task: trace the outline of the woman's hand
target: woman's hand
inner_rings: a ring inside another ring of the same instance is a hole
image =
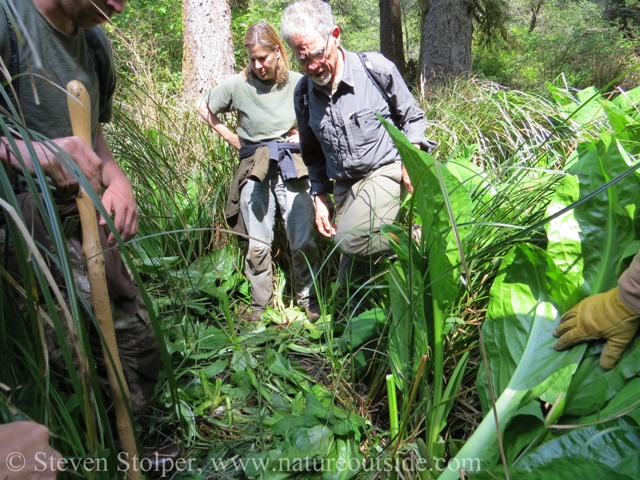
[[[299,134],[297,129],[293,128],[288,133],[289,136],[287,142],[290,143],[299,143]]]
[[[231,145],[238,150],[240,150],[242,146],[239,136],[226,127],[220,120],[218,116],[210,111],[204,96],[197,104],[197,109],[201,117],[220,135]]]

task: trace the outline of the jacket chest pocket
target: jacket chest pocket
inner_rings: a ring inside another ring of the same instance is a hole
[[[327,162],[331,161],[335,161],[335,157],[336,149],[335,145],[336,141],[332,126],[329,119],[325,117],[315,118],[311,117],[309,121],[309,125],[319,142]]]
[[[309,119],[309,125],[316,136],[319,140],[323,137],[325,133],[325,129],[327,121],[325,117],[314,117],[312,114]]]
[[[377,112],[369,108],[367,108],[348,114],[344,120],[345,124],[352,146],[352,151],[355,151],[358,156],[367,155],[379,140],[385,131],[380,121],[376,116],[377,113],[384,118],[388,118],[388,108],[383,108],[381,111]]]

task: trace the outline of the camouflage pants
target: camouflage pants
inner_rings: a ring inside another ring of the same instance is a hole
[[[140,293],[136,296],[137,312],[133,314],[126,314],[111,301],[111,306],[119,353],[126,382],[130,391],[131,409],[134,416],[142,414],[152,398],[157,380],[161,363],[160,353],[156,337],[147,311],[142,300]],[[87,267],[83,253],[79,232],[65,238],[70,256],[74,280],[80,293],[86,300],[85,305],[92,305]],[[83,319],[88,332],[92,351],[101,385],[108,396],[110,396],[109,382],[99,333],[91,321],[90,316],[80,301],[83,312]],[[45,323],[44,330],[51,369],[64,373],[67,369],[55,331],[52,325]],[[62,322],[64,334],[78,370],[79,360],[71,341],[71,335],[66,322]],[[0,255],[5,243],[4,238],[6,231],[0,227]],[[9,265],[8,271],[17,272],[16,265]],[[8,255],[9,259],[16,255]]]

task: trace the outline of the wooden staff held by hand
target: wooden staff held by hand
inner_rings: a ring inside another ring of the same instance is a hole
[[[118,434],[124,451],[128,456],[128,465],[139,465],[133,427],[130,415],[129,394],[118,352],[115,331],[107,287],[104,262],[100,240],[96,215],[96,209],[91,199],[81,186],[76,199],[81,222],[83,243],[83,252],[86,258],[94,312],[102,332],[103,340],[102,346],[115,410]],[[73,80],[67,84],[67,90],[70,95],[68,99],[68,106],[73,134],[83,139],[92,148],[91,125],[91,109],[89,93],[79,80]],[[138,480],[143,477],[140,468],[129,468],[128,474],[131,479]]]

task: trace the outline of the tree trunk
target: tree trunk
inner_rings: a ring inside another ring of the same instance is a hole
[[[403,44],[402,27],[402,18],[400,0],[379,0],[380,16],[380,52],[387,58],[393,62],[401,73],[405,73],[405,60]]]
[[[537,24],[538,15],[542,6],[545,2],[545,0],[533,0],[530,2],[531,18],[529,26],[528,33],[532,33],[535,28]]]
[[[234,73],[235,62],[231,26],[231,14],[228,0],[183,0],[183,23],[184,39],[182,72],[184,93],[187,98],[194,98],[201,95],[221,81],[224,77]]]
[[[471,65],[472,22],[473,0],[425,0],[423,4],[423,22],[422,30],[420,76],[418,80],[421,84],[438,82],[448,76],[455,76],[470,71]]]

